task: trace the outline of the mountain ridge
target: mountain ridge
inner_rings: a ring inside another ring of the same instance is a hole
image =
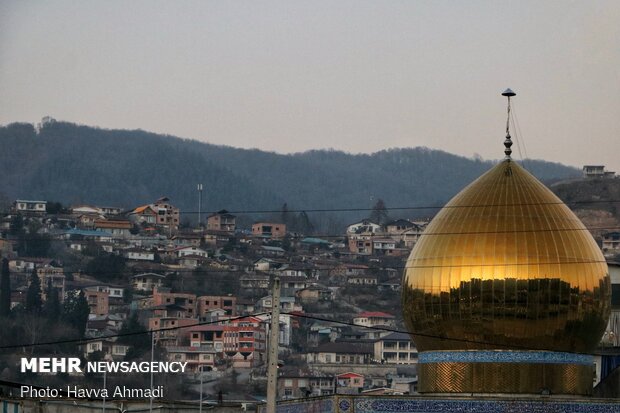
[[[0,127],[0,168],[3,178],[0,182],[0,192],[10,199],[35,198],[58,201],[68,204],[85,203],[113,205],[130,208],[166,195],[183,210],[196,211],[197,205],[196,184],[202,183],[204,187],[203,211],[214,211],[222,208],[240,210],[274,210],[286,203],[290,209],[312,209],[369,208],[381,197],[389,207],[442,205],[463,187],[493,165],[495,161],[482,161],[424,147],[387,149],[368,154],[351,154],[337,150],[314,150],[288,154],[210,144],[189,139],[137,130],[103,129],[63,122],[45,124],[38,132],[31,124],[16,123]],[[558,180],[579,176],[579,170],[565,165],[537,160],[526,160],[525,165],[541,180]]]

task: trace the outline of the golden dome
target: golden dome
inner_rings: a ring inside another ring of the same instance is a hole
[[[494,349],[531,349],[576,352],[585,352],[596,346],[605,328],[610,310],[610,282],[606,262],[592,236],[567,206],[538,180],[516,163],[508,159],[492,168],[459,193],[438,213],[412,251],[404,272],[402,300],[404,318],[419,350]]]

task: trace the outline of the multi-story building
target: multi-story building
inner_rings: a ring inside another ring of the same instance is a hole
[[[157,287],[161,287],[166,276],[162,275],[153,273],[141,273],[143,274],[138,274],[131,277],[132,286],[135,290],[142,291],[151,291]]]
[[[352,319],[355,325],[369,327],[384,326],[388,326],[395,327],[395,317],[390,314],[382,312],[362,312]]]
[[[190,347],[192,346],[172,346],[166,348],[168,360],[172,362],[187,362],[185,372],[193,373],[197,373],[200,371],[208,371],[213,370],[215,363],[217,353],[212,346]]]
[[[283,238],[286,234],[286,225],[281,223],[257,222],[252,225],[252,235],[254,236],[268,238],[275,238],[273,239]]]
[[[239,319],[228,320],[216,325],[211,324],[192,327],[189,329],[190,333],[190,346],[194,347],[207,346],[212,346],[221,358],[231,360],[234,367],[251,367],[259,365],[263,363],[265,359],[266,343],[266,333],[264,324],[259,318],[250,316],[245,318]]]
[[[416,364],[418,360],[418,352],[416,347],[407,333],[392,333],[375,341],[374,346],[374,359],[383,362],[381,363],[396,364]]]
[[[158,306],[174,304],[184,309],[184,318],[191,318],[196,317],[196,304],[197,300],[195,294],[181,293],[172,293],[162,288],[154,288],[152,297],[151,298],[151,305],[154,307]]]
[[[180,212],[178,208],[171,205],[168,197],[162,197],[153,203],[135,208],[134,210],[129,213],[129,219],[136,223],[143,223],[155,225],[175,232],[178,229]]]
[[[228,296],[201,296],[197,298],[198,317],[204,317],[210,310],[220,309],[225,311],[225,315],[230,316],[237,316],[237,297],[230,295]]]
[[[602,234],[602,249],[604,253],[611,253],[611,254],[620,252],[620,232],[610,232]]]
[[[16,200],[14,203],[14,208],[15,212],[41,215],[46,213],[47,201],[23,200]]]
[[[89,310],[90,314],[97,316],[106,316],[109,312],[109,293],[104,291],[100,291],[84,289],[84,293],[88,302]]]
[[[285,371],[279,375],[277,383],[277,391],[279,399],[296,399],[314,396],[323,396],[333,394],[335,386],[334,381],[334,377],[324,374],[312,374],[308,372],[302,372],[298,371]]]
[[[230,232],[234,232],[236,228],[236,217],[228,212],[227,210],[221,210],[207,217],[207,230],[219,231]]]

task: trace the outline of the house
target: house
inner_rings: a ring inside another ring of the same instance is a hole
[[[368,265],[347,263],[342,263],[332,268],[329,272],[329,274],[340,278],[347,278],[351,276],[362,276],[368,274],[369,270]]]
[[[293,276],[281,276],[280,278],[282,293],[284,295],[289,295],[294,296],[297,291],[306,288],[311,285],[311,282],[307,280],[307,277]]]
[[[205,258],[208,256],[208,252],[201,248],[194,246],[188,246],[184,247],[179,247],[174,249],[173,251],[176,256],[180,258],[181,258],[187,255],[198,256]]]
[[[336,377],[338,389],[338,394],[356,394],[360,392],[364,386],[364,377],[363,375],[351,372],[339,374]]]
[[[65,231],[64,232],[64,238],[70,240],[92,240],[99,243],[112,241],[113,237],[112,234],[106,231],[77,229],[70,229]]]
[[[90,341],[83,346],[84,350],[84,356],[87,360],[95,352],[102,352],[104,356],[104,360],[116,360],[120,361],[124,359],[130,347],[126,345],[118,343],[115,338],[101,338],[101,339]]]
[[[391,235],[395,235],[399,234],[408,229],[412,228],[415,224],[410,221],[403,219],[399,219],[387,223],[385,226],[387,234]]]
[[[301,307],[296,305],[294,297],[282,296],[280,299],[280,308],[282,312],[286,312],[301,311]],[[273,304],[273,300],[271,295],[259,299],[254,308],[258,311],[271,311]]]
[[[615,172],[605,171],[605,165],[583,165],[583,178],[605,178],[614,177]]]
[[[373,253],[375,254],[393,256],[398,256],[402,255],[401,251],[397,250],[397,241],[390,238],[379,238],[372,240],[373,244]]]
[[[203,238],[202,234],[192,232],[190,233],[184,232],[178,233],[171,238],[175,246],[180,247],[188,247],[186,246],[200,247],[201,242]]]
[[[279,257],[283,256],[287,253],[286,252],[283,248],[274,246],[261,246],[260,249],[259,253],[264,256]]]
[[[82,214],[110,216],[120,215],[122,211],[122,208],[116,207],[102,207],[87,205],[81,205],[70,208],[73,215],[82,215]]]
[[[374,346],[374,359],[383,362],[381,363],[394,364],[416,364],[418,361],[418,350],[408,334],[394,332],[383,337],[375,341]]]
[[[296,297],[299,298],[302,303],[314,303],[322,301],[332,301],[335,297],[334,291],[330,290],[329,288],[313,285],[299,290],[295,294]]]
[[[198,267],[209,261],[209,259],[203,256],[190,254],[191,255],[185,255],[179,258],[178,262],[181,267],[193,269]]]
[[[414,226],[403,231],[400,234],[396,234],[392,237],[397,237],[402,243],[404,247],[408,249],[412,249],[422,235],[426,227],[427,223],[414,223]]]
[[[266,271],[278,270],[286,266],[285,262],[278,261],[268,258],[263,257],[255,261],[253,265],[254,270],[268,272]]]
[[[184,346],[171,346],[166,348],[168,361],[173,362],[186,362],[187,364],[185,370],[186,373],[197,373],[200,371],[210,371],[215,369],[216,351],[212,346],[202,346],[198,347]]]
[[[150,204],[141,206],[136,208],[129,213],[129,219],[133,222],[140,224],[150,224],[167,229],[171,231],[176,231],[180,222],[179,218],[180,214],[179,208],[173,206],[167,197],[163,197]]]
[[[265,274],[245,274],[239,277],[240,283],[240,287],[247,290],[264,289],[268,289],[270,282],[270,277]]]
[[[209,346],[214,348],[219,357],[232,361],[233,367],[244,368],[254,367],[263,363],[265,359],[266,345],[266,334],[264,324],[259,318],[250,316],[244,318],[225,321],[225,324],[219,324],[199,325],[190,328],[190,346],[195,347]]]
[[[204,235],[205,245],[215,248],[223,246],[229,243],[233,238],[234,240],[234,235],[230,232],[225,231],[209,230],[205,230]]]
[[[148,328],[152,331],[156,331],[155,336],[155,340],[161,347],[165,348],[176,347],[189,340],[189,328],[197,324],[198,320],[194,318],[177,317],[173,314],[169,316],[166,313],[164,316],[158,317],[153,317],[149,318]],[[178,310],[179,307],[173,304],[168,306],[159,306],[159,307],[173,310]]]
[[[605,253],[616,253],[620,252],[620,232],[610,232],[602,234],[602,251]]]
[[[226,311],[222,309],[210,309],[212,310],[207,310],[202,314],[199,315],[199,319],[201,323],[206,322],[206,323],[210,323],[222,320],[229,317],[229,316],[226,315]]]
[[[127,220],[95,220],[93,223],[93,228],[96,230],[107,232],[111,234],[113,238],[117,239],[121,238],[121,239],[130,237],[131,235],[132,223]]]
[[[371,344],[365,343],[333,342],[320,345],[316,348],[308,350],[305,356],[308,364],[369,364],[374,352]]]
[[[333,394],[334,390],[334,377],[332,376],[315,372],[302,371],[298,368],[283,366],[279,371],[279,375],[277,383],[277,394],[279,399],[292,399],[317,396],[321,396]]]
[[[105,316],[109,314],[109,293],[104,291],[90,290],[84,289],[84,293],[89,307],[89,313],[98,316]]]
[[[399,282],[391,282],[387,281],[389,282],[385,282],[378,284],[378,290],[379,292],[390,291],[400,291],[401,289],[401,283]]]
[[[150,292],[156,287],[161,287],[166,276],[162,275],[153,273],[143,273],[130,277],[134,290]]]
[[[362,312],[353,318],[353,323],[358,326],[372,327],[381,326],[388,326],[395,327],[395,317],[390,314],[382,312]]]
[[[16,200],[14,203],[13,208],[15,212],[22,213],[30,214],[43,215],[46,213],[46,209],[47,201],[25,200]]]
[[[208,216],[207,221],[207,230],[222,231],[228,232],[230,233],[235,231],[236,227],[236,217],[228,212],[228,211],[224,209],[219,211]]]
[[[364,220],[350,225],[347,228],[346,234],[348,239],[348,247],[350,252],[362,255],[371,255],[373,252],[373,240],[374,238],[383,236],[384,232],[382,226],[368,220]]]
[[[141,248],[132,248],[124,250],[124,255],[128,260],[141,261],[155,261],[155,252],[150,250],[146,250]]]
[[[373,275],[367,274],[369,275],[352,275],[347,277],[347,284],[358,285],[377,285],[378,281],[377,277]]]
[[[63,268],[50,265],[45,265],[41,266],[38,266],[36,270],[41,286],[43,293],[43,298],[47,300],[46,294],[47,288],[50,283],[52,288],[55,289],[59,297],[60,301],[64,300],[66,278],[64,274],[64,270]]]
[[[198,316],[205,316],[208,312],[212,310],[219,309],[223,310],[227,316],[237,316],[237,297],[230,295],[227,296],[201,296],[197,298],[197,302]]]
[[[252,225],[252,235],[258,237],[280,239],[278,238],[283,238],[286,234],[286,225],[281,223],[257,222]]]
[[[184,310],[184,317],[189,318],[196,317],[196,305],[197,299],[195,294],[185,293],[175,293],[169,292],[169,289],[162,288],[159,286],[154,288],[153,289],[153,294],[151,298],[151,305],[154,307],[164,305],[174,304],[183,308]]]

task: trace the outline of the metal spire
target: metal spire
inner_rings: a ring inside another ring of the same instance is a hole
[[[510,98],[517,95],[509,88],[502,93],[502,95],[507,97],[508,101],[507,108],[507,113],[506,134],[506,138],[504,142],[505,149],[504,151],[505,155],[505,159],[511,159],[511,154],[512,152],[511,147],[513,143],[511,139],[509,126],[510,116]]]

